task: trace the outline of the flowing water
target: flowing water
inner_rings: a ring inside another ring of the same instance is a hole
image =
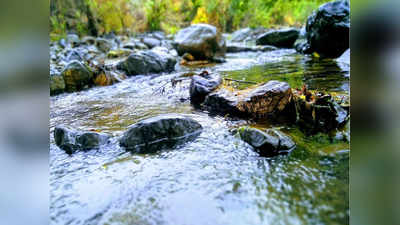
[[[209,115],[192,107],[189,102],[189,79],[172,88],[170,80],[188,71],[199,72],[203,70],[219,72],[225,77],[240,80],[259,82],[274,79],[286,81],[293,87],[300,87],[305,83],[312,89],[349,95],[349,65],[329,60],[320,60],[297,54],[292,50],[278,50],[264,53],[242,53],[228,54],[226,63],[200,68],[188,68],[178,67],[175,73],[158,75],[136,76],[114,85],[51,97],[50,130],[50,205],[51,224],[99,224],[103,225],[136,224],[204,225],[251,224],[348,224],[349,214],[348,191],[349,145],[340,135],[348,135],[349,125],[343,131],[331,136],[319,134],[308,138],[295,127],[277,127],[294,138],[297,148],[289,155],[267,158],[259,157],[252,148],[230,132],[233,127],[249,123],[245,121],[232,121],[227,118]],[[118,138],[128,126],[140,120],[165,113],[181,113],[193,118],[203,125],[203,132],[196,140],[183,146],[153,154],[137,154],[126,152],[118,146]],[[57,124],[65,124],[79,129],[100,131],[110,134],[114,137],[110,143],[96,150],[68,155],[54,144],[53,129]],[[237,88],[246,88],[245,84],[236,82]],[[258,127],[269,126],[261,124],[249,124]]]

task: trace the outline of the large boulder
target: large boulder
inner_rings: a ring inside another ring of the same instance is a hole
[[[73,60],[66,66],[62,72],[62,75],[64,79],[65,83],[65,89],[68,93],[69,92],[79,91],[92,84],[92,77],[93,75],[91,71],[83,64],[76,60]]]
[[[221,57],[225,55],[225,40],[217,29],[217,28],[211,25],[205,24],[196,24],[188,27],[179,31],[175,37],[174,41],[179,55],[183,55],[185,53],[189,53],[193,55],[197,60],[204,59],[212,59],[215,57]]]
[[[177,114],[166,114],[143,120],[130,126],[126,132],[125,132],[120,140],[120,145],[127,150],[142,153],[151,153],[166,148],[171,148],[195,139],[202,131],[202,127],[196,120]]]
[[[283,121],[291,122],[296,118],[294,104],[292,100],[292,91],[288,83],[276,81],[273,80],[255,88],[239,91],[231,91],[224,88],[221,88],[210,94],[205,98],[204,105],[208,111],[230,116],[257,119],[265,119],[273,121]]]
[[[69,154],[71,154],[79,150],[84,150],[96,149],[103,145],[107,143],[110,137],[106,134],[95,132],[88,132],[77,130],[71,128],[66,126],[61,125],[55,127],[54,132],[54,136],[55,142],[58,147],[62,149]]]
[[[265,33],[261,35],[257,38],[256,43],[258,45],[271,45],[279,47],[288,48],[292,48],[299,35],[299,30],[294,28],[284,28],[286,29],[276,30],[272,30]]]
[[[167,48],[161,47],[157,47],[150,50],[140,51],[133,53],[127,58],[119,63],[117,66],[117,68],[126,72],[128,76],[153,73],[170,72],[174,70],[176,62],[177,62],[176,57],[173,53],[169,52]]]
[[[237,130],[241,139],[250,145],[262,156],[268,157],[277,155],[282,154],[286,154],[293,150],[296,145],[291,139],[291,138],[279,131],[274,129],[268,129],[264,131],[254,128],[246,127],[242,127]]]
[[[190,87],[190,99],[192,104],[197,105],[203,102],[206,96],[213,91],[222,83],[222,79],[220,75],[218,74],[207,74],[203,76],[196,75],[192,77]]]
[[[296,110],[298,114],[298,123],[301,128],[308,133],[327,132],[337,129],[344,125],[348,121],[349,117],[349,113],[334,100],[332,96],[319,94],[317,93],[313,99],[301,98],[303,97],[295,95],[294,99],[295,99]]]
[[[308,45],[309,44],[312,51],[317,52],[321,57],[336,58],[343,54],[349,47],[350,18],[350,9],[348,0],[342,0],[340,1],[335,1],[324,4],[317,9],[307,20],[306,28]]]

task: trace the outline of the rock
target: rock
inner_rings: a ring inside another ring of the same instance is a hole
[[[281,154],[286,154],[293,150],[296,145],[291,139],[291,138],[280,132],[274,129],[267,129],[265,132],[255,128],[245,127],[237,129],[241,139],[250,145],[262,156],[270,157]]]
[[[268,31],[264,28],[254,28],[256,29],[248,28],[244,28],[234,32],[232,35],[231,41],[234,42],[239,42],[255,40],[257,36]]]
[[[113,44],[110,40],[103,38],[97,38],[96,41],[96,46],[99,50],[103,52],[107,52],[111,50],[113,48]]]
[[[56,145],[65,151],[69,154],[71,154],[79,150],[85,150],[96,149],[103,145],[107,143],[109,136],[106,134],[94,132],[87,132],[75,130],[71,128],[62,125],[55,127],[54,132],[54,137]]]
[[[120,140],[120,145],[127,150],[142,153],[150,153],[166,148],[171,148],[195,139],[202,132],[202,126],[196,121],[190,118],[176,114],[166,114],[143,120],[130,126],[126,132],[125,132]]]
[[[142,41],[147,47],[151,49],[152,48],[156,47],[157,46],[161,46],[161,41],[155,38],[147,37],[142,40]]]
[[[298,38],[294,44],[294,49],[295,47],[296,51],[304,54],[311,54],[312,52],[312,51],[309,44],[307,40],[306,32],[306,28],[304,25],[301,30]]]
[[[211,93],[205,98],[204,105],[208,111],[237,117],[259,119],[265,119],[273,121],[278,120],[291,121],[296,119],[294,104],[292,100],[293,95],[290,86],[286,82],[270,81],[255,88],[238,91],[230,91],[223,88],[217,90]]]
[[[265,52],[270,51],[277,50],[277,48],[273,46],[249,46],[238,44],[233,44],[231,43],[227,45],[227,52],[231,53],[244,52],[256,52],[260,51],[261,52]]]
[[[117,68],[126,72],[129,76],[133,75],[144,74],[165,72],[169,72],[173,71],[176,63],[177,62],[175,56],[165,48],[161,47],[157,47],[150,50],[142,51],[133,53],[126,59],[121,62],[117,65]]]
[[[66,91],[71,92],[82,90],[87,85],[91,85],[92,83],[92,74],[87,67],[78,61],[74,60],[75,61],[72,61],[66,66],[62,72],[62,75],[64,79],[65,83]]]
[[[129,49],[115,49],[117,50],[112,50],[107,53],[107,58],[111,59],[115,58],[126,57],[124,56],[129,56],[133,51]]]
[[[70,44],[71,44],[72,47],[76,47],[79,46],[80,42],[79,36],[75,34],[68,34],[66,38],[67,42]]]
[[[137,49],[142,50],[147,50],[148,48],[145,44],[139,41],[132,41],[128,43],[126,43],[121,47],[123,48],[133,50]]]
[[[182,56],[182,60],[183,59],[187,61],[194,61],[195,59],[190,53],[186,53]]]
[[[348,121],[349,116],[348,112],[344,109],[329,95],[325,95],[321,96],[318,96],[316,101],[305,101],[307,100],[298,96],[295,96],[295,100],[296,110],[298,114],[298,123],[301,128],[309,133],[328,132],[341,127]]]
[[[189,53],[199,60],[204,59],[212,59],[216,56],[225,56],[225,40],[217,29],[217,28],[211,25],[205,24],[196,24],[188,27],[179,31],[175,37],[175,42],[179,55],[183,55],[185,53]]]
[[[86,36],[82,38],[81,42],[87,45],[95,45],[96,43],[96,39],[94,37],[90,36]]]
[[[335,1],[324,4],[317,9],[312,15],[308,17],[306,26],[307,38],[308,43],[313,52],[317,52],[321,57],[332,58],[336,58],[342,55],[349,47],[350,18],[350,13],[349,2],[345,0]]]
[[[62,93],[65,91],[65,83],[64,79],[62,75],[58,73],[50,73],[50,95],[54,95]]]
[[[209,74],[202,76],[194,75],[191,80],[190,89],[190,99],[192,104],[197,105],[203,102],[204,102],[206,96],[213,91],[222,83],[222,79],[220,75],[218,74]]]
[[[258,45],[271,45],[279,47],[288,48],[292,48],[299,35],[299,31],[298,29],[290,28],[285,28],[287,29],[276,30],[272,30],[265,33],[261,35],[257,38],[256,43]]]

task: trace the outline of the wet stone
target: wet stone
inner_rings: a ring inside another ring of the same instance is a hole
[[[202,132],[202,126],[196,121],[188,117],[177,114],[166,114],[143,120],[130,126],[126,132],[125,132],[120,140],[120,145],[127,150],[142,153],[150,153],[165,149],[169,149],[193,140]]]
[[[264,131],[254,128],[246,127],[242,127],[237,130],[242,140],[252,146],[261,156],[265,156],[269,157],[281,154],[286,154],[295,148],[296,144],[292,141],[290,137],[275,129],[268,129]]]
[[[55,142],[58,147],[62,149],[69,154],[75,153],[76,151],[83,150],[97,149],[102,145],[106,144],[109,138],[109,135],[101,133],[95,132],[87,132],[73,129],[66,126],[60,125],[54,128],[54,136]]]

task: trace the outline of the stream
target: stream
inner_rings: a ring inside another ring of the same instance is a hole
[[[350,124],[334,134],[321,134],[306,136],[296,127],[276,127],[293,138],[298,147],[289,154],[270,158],[261,157],[247,144],[230,132],[232,128],[242,125],[248,125],[265,128],[271,126],[267,124],[255,124],[242,120],[231,120],[222,116],[212,116],[191,106],[189,99],[189,79],[172,86],[170,80],[186,72],[200,72],[204,70],[220,73],[223,77],[259,83],[271,80],[287,81],[292,88],[301,88],[304,83],[311,89],[332,93],[336,96],[349,96],[350,65],[333,60],[323,60],[299,54],[290,48],[266,52],[247,52],[227,54],[225,63],[200,67],[188,67],[176,66],[176,71],[172,73],[134,76],[110,86],[93,88],[79,92],[62,94],[50,97],[50,224],[93,224],[106,225],[133,224],[144,225],[163,224],[167,225],[288,224],[349,224],[349,143],[344,136],[349,136]],[[167,113],[180,113],[197,120],[203,127],[203,132],[196,140],[178,148],[167,150],[152,154],[138,154],[126,152],[118,144],[118,138],[128,126],[146,118]],[[61,123],[79,129],[105,132],[113,136],[110,143],[99,149],[68,155],[54,144],[53,128]],[[232,82],[235,87],[241,89],[252,84]]]

